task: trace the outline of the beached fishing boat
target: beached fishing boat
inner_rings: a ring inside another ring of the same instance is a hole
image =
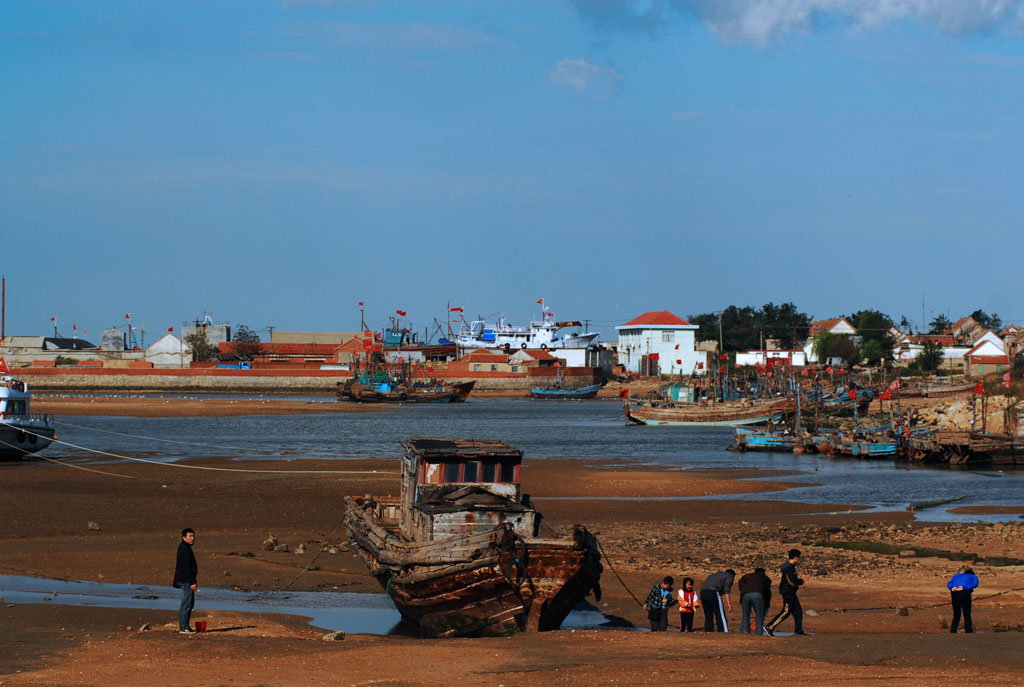
[[[656,399],[624,398],[623,406],[627,421],[633,424],[668,426],[737,426],[773,422],[777,422],[794,413],[796,408],[795,402],[791,399],[781,399],[762,401],[728,401],[720,403],[694,402],[676,402],[668,400]]]
[[[41,451],[49,445],[55,437],[55,430],[51,415],[30,412],[31,395],[27,384],[10,376],[2,376],[0,380],[0,459],[18,458]],[[0,358],[0,369],[7,370],[6,363]]]
[[[346,498],[345,520],[352,548],[391,597],[403,618],[426,634],[434,637],[506,635],[520,631],[556,630],[570,611],[592,591],[599,600],[602,567],[596,537],[580,524],[565,535],[541,536],[542,519],[520,487],[522,452],[500,441],[457,438],[412,437],[403,444],[400,498]]]
[[[601,388],[601,384],[594,384],[581,387],[566,387],[561,369],[559,369],[554,385],[550,387],[539,387],[531,388],[530,394],[532,398],[567,400],[580,399],[587,399],[596,397]]]

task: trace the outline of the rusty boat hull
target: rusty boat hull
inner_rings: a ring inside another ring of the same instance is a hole
[[[596,539],[586,528],[576,524],[570,536],[559,538],[524,538],[506,526],[430,542],[410,542],[402,538],[388,512],[394,513],[398,503],[347,498],[345,520],[352,548],[392,599],[404,620],[431,637],[480,636],[503,636],[521,632],[557,630],[571,610],[591,592],[600,597],[601,564]]]

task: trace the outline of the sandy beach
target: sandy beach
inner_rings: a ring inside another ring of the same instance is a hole
[[[583,522],[596,532],[605,550],[604,596],[596,608],[627,625],[646,628],[646,617],[629,592],[641,598],[664,575],[703,577],[731,566],[741,575],[762,564],[775,581],[787,548],[803,548],[805,626],[813,636],[769,638],[737,634],[651,634],[628,629],[570,630],[500,639],[429,640],[363,634],[328,643],[303,617],[204,610],[200,596],[195,619],[207,621],[212,632],[190,637],[177,635],[174,612],[30,604],[0,604],[0,685],[123,685],[181,683],[196,685],[434,685],[795,684],[1015,684],[1024,665],[1019,633],[1024,627],[1024,578],[1021,566],[974,565],[982,581],[973,608],[978,633],[953,635],[941,625],[951,617],[945,582],[962,564],[944,557],[915,555],[913,548],[1020,558],[1024,523],[987,524],[921,523],[905,512],[864,513],[858,504],[807,504],[769,499],[672,501],[651,498],[781,491],[793,485],[736,470],[693,472],[588,462],[526,459],[523,487],[554,527]],[[97,582],[169,585],[180,528],[195,527],[200,588],[276,590],[382,592],[348,550],[341,522],[344,494],[398,494],[397,451],[395,460],[236,462],[220,458],[168,464],[122,463],[91,466],[89,471],[42,460],[0,463],[5,492],[0,507],[6,534],[0,541],[0,573]],[[237,404],[204,401],[200,409],[159,399],[131,400],[138,412],[189,414]],[[897,545],[900,555],[834,548],[854,540]],[[90,414],[121,414],[122,403],[90,402]],[[261,544],[272,532],[290,551],[266,552]],[[738,594],[734,590],[731,623],[739,622]]]

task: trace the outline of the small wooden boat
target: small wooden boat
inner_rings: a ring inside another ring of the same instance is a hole
[[[628,423],[664,426],[735,426],[776,422],[795,412],[795,402],[791,399],[781,399],[765,401],[729,401],[721,403],[704,403],[678,402],[662,400],[647,400],[636,398],[625,398],[622,403]]]
[[[587,399],[596,397],[601,387],[600,383],[578,388],[574,387],[568,388],[559,387],[547,388],[533,388],[530,392],[531,397],[543,399],[561,399],[565,400],[578,399]]]
[[[391,597],[403,618],[426,634],[434,637],[506,635],[520,631],[556,630],[571,610],[591,592],[600,600],[601,563],[596,538],[583,525],[575,525],[567,536],[540,536],[542,518],[520,489],[521,451],[500,441],[453,438],[412,437],[403,444],[401,495],[398,499],[346,498],[345,522],[353,549]]]
[[[401,384],[388,381],[374,381],[363,383],[354,381],[343,385],[339,383],[336,395],[339,401],[346,400],[362,403],[447,403],[464,402],[472,391],[475,381],[453,384]]]
[[[773,429],[751,430],[738,426],[735,431],[735,444],[738,451],[792,452],[800,442],[799,437],[793,434],[780,432]]]

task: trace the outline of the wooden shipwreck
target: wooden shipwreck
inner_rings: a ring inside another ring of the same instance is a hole
[[[569,612],[592,591],[599,600],[602,567],[596,539],[584,526],[576,525],[564,536],[541,537],[542,519],[520,487],[522,452],[500,441],[447,438],[412,437],[403,444],[401,498],[347,498],[345,520],[353,549],[391,597],[404,619],[430,636],[493,636],[525,631],[557,630]]]

